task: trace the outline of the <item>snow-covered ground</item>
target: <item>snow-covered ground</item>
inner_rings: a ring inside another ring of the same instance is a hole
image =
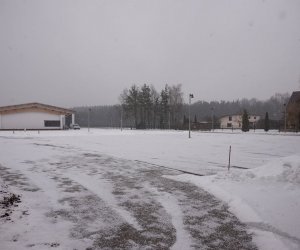
[[[21,192],[23,206],[12,215],[15,221],[19,219],[25,225],[16,227],[12,223],[7,231],[0,227],[1,233],[0,238],[8,249],[15,249],[15,242],[28,242],[27,246],[43,249],[49,246],[62,246],[60,239],[65,238],[64,247],[81,249],[92,242],[92,237],[84,237],[84,227],[78,232],[71,225],[86,208],[80,206],[66,213],[66,207],[74,206],[80,196],[85,200],[89,195],[88,191],[95,194],[119,216],[111,219],[116,225],[118,218],[124,218],[136,230],[141,231],[145,226],[136,214],[130,213],[125,201],[117,195],[126,187],[135,192],[125,197],[134,199],[150,193],[152,198],[159,204],[159,215],[163,216],[165,210],[170,218],[170,225],[166,222],[166,231],[171,224],[178,231],[175,242],[166,242],[162,244],[173,245],[173,249],[187,249],[193,245],[187,243],[191,240],[183,217],[191,216],[196,212],[186,208],[181,203],[187,203],[184,190],[177,190],[177,197],[169,195],[170,183],[163,188],[151,182],[142,171],[157,169],[157,173],[153,178],[161,181],[159,174],[171,181],[190,183],[206,190],[228,204],[230,209],[248,228],[248,232],[254,233],[254,241],[260,249],[300,249],[300,135],[274,132],[266,133],[262,131],[243,133],[237,131],[193,132],[191,139],[185,131],[147,131],[100,129],[82,130],[80,131],[18,131],[14,133],[7,131],[0,131],[0,178],[6,178],[6,183],[16,192]],[[127,183],[117,186],[114,181],[120,182],[117,173],[123,176],[136,176],[135,183],[140,186],[134,189]],[[97,204],[102,210],[93,212],[97,214],[103,213],[110,217],[106,206],[99,204],[99,200],[92,198],[89,202]],[[231,169],[227,171],[229,146],[232,146]],[[67,197],[62,194],[69,191],[78,191],[78,197]],[[93,228],[100,228],[106,223],[103,217],[103,221],[91,223]],[[202,175],[198,176],[178,172],[174,173],[171,169],[186,171]],[[58,235],[56,240],[51,237],[58,227],[63,233]],[[76,236],[74,240],[62,234],[70,231]],[[21,190],[40,190],[34,196]],[[56,190],[57,186],[64,191],[60,193],[46,190]],[[68,222],[62,222],[58,217],[68,217]],[[42,216],[49,213],[48,222]],[[30,209],[31,213],[27,217],[23,215]],[[112,190],[106,194],[98,190]],[[127,165],[134,165],[134,171]],[[32,244],[32,237],[38,243]],[[137,179],[140,173],[142,182]],[[122,170],[119,166],[128,166]],[[48,198],[42,195],[47,192]],[[105,159],[98,155],[105,155]],[[89,157],[96,157],[93,161]],[[108,167],[112,167],[111,174]],[[148,202],[145,197],[143,203]],[[217,221],[211,224],[221,223]]]

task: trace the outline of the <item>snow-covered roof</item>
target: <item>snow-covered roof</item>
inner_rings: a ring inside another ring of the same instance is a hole
[[[72,114],[75,112],[72,110],[63,108],[45,104],[39,103],[26,103],[24,104],[12,105],[8,106],[4,106],[0,107],[0,113],[9,113],[27,110],[29,109],[32,110],[43,110],[45,111],[58,113],[67,115],[68,114]]]

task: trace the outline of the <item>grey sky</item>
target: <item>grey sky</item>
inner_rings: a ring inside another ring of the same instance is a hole
[[[299,90],[300,82],[300,0],[127,0],[84,0],[80,1],[74,0],[0,0],[0,105],[8,105],[35,101],[68,107],[83,105],[113,104],[118,103],[118,96],[125,87],[129,87],[133,84],[153,84],[159,91],[166,83],[171,85],[181,83],[186,96],[190,92],[194,94],[196,100],[230,100],[255,97],[259,99],[266,99],[276,92],[284,93]]]

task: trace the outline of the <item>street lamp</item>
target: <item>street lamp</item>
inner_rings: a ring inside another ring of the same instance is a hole
[[[171,106],[171,102],[170,97],[169,95],[168,102],[169,109],[168,114],[168,127],[170,131],[171,125],[171,117],[170,113],[171,109],[170,111]]]
[[[123,107],[121,104],[121,132],[123,128]]]
[[[214,131],[214,107],[211,108],[212,114],[212,118],[211,116],[212,122],[212,131]]]
[[[286,133],[286,110],[287,106],[286,108],[286,103],[284,103],[284,130]]]
[[[170,109],[169,112],[168,116],[169,116],[168,118],[169,122],[168,120],[169,131],[171,129],[171,125],[170,114]]]
[[[89,108],[88,111],[88,133],[90,130],[90,116],[91,108]]]
[[[191,138],[191,124],[190,119],[191,121],[190,117],[190,113],[191,99],[194,98],[193,94],[189,94],[189,138]]]

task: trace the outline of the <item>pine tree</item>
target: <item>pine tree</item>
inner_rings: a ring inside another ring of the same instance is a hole
[[[244,132],[248,132],[249,130],[249,119],[248,114],[246,109],[245,108],[242,118],[242,131]]]
[[[183,126],[185,126],[188,122],[188,120],[184,114],[183,122]]]
[[[270,125],[268,112],[266,112],[265,116],[264,125],[264,129],[266,132],[269,131]]]
[[[161,91],[160,96],[160,127],[161,129],[165,129],[167,127],[168,119],[168,115],[170,110],[169,107],[169,89],[168,85],[165,85],[165,88]]]
[[[140,112],[140,121],[139,128],[145,129],[145,128],[149,127],[150,119],[150,111],[152,107],[151,96],[151,91],[150,86],[149,86],[145,84],[141,87],[138,97]]]

